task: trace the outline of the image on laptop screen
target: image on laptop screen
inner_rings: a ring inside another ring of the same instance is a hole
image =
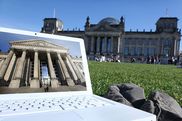
[[[73,41],[61,40],[32,36],[16,34],[3,32],[0,32],[0,94],[24,93],[45,92],[53,92],[76,91],[86,91],[86,85],[82,59],[81,51],[79,42]]]

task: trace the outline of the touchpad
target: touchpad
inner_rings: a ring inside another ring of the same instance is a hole
[[[77,114],[73,112],[48,112],[44,113],[40,113],[30,114],[24,115],[12,116],[1,118],[0,117],[0,121],[83,121],[83,119]]]

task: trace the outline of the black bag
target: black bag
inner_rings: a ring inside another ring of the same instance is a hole
[[[175,99],[170,96],[167,94],[162,92],[156,91],[157,92],[153,92],[150,94],[148,99],[153,101],[155,108],[155,110],[154,115],[155,113],[158,119],[158,121],[182,121],[182,109]]]

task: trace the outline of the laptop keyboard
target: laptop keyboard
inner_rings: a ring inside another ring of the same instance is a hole
[[[96,98],[91,96],[74,96],[72,97],[66,97],[62,98],[58,97],[54,98],[48,98],[23,100],[8,100],[1,102],[0,103],[0,115],[9,115],[26,113],[41,112],[53,111],[62,110],[62,111],[66,110],[81,109],[88,108],[92,107],[92,108],[96,107],[100,107],[108,105],[110,105],[110,103]]]

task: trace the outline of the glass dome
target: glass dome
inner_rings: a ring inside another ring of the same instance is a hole
[[[114,18],[110,17],[108,17],[103,19],[97,24],[109,24],[110,25],[119,24],[119,21]]]

